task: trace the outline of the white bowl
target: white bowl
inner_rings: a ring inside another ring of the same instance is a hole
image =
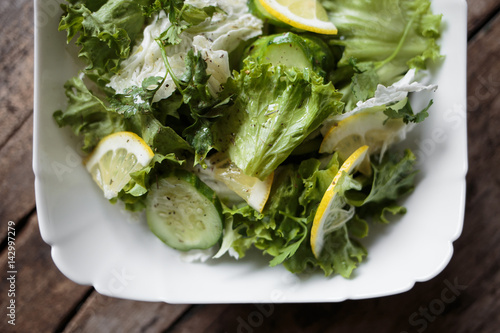
[[[444,13],[444,31],[441,43],[446,60],[433,74],[433,82],[438,84],[430,117],[411,134],[407,142],[419,158],[420,171],[417,188],[404,202],[409,212],[397,221],[388,225],[374,225],[368,238],[363,241],[369,252],[367,260],[360,265],[351,280],[336,276],[327,279],[321,274],[295,276],[282,267],[269,267],[266,259],[258,253],[251,253],[241,261],[225,258],[205,263],[187,263],[181,260],[179,253],[167,247],[150,232],[145,223],[135,220],[117,205],[111,205],[92,181],[82,165],[77,142],[69,132],[58,128],[51,115],[54,111],[65,107],[63,83],[82,67],[76,59],[74,47],[66,45],[64,32],[56,32],[61,10],[51,1],[35,0],[35,56],[34,169],[38,219],[43,239],[52,246],[52,257],[58,268],[70,279],[80,284],[93,285],[97,291],[105,295],[129,299],[178,303],[327,302],[368,298],[400,293],[410,289],[416,282],[429,280],[443,270],[453,254],[453,243],[462,231],[465,201],[465,177],[467,169],[466,110],[466,2],[462,0],[435,0],[432,4],[435,13]]]

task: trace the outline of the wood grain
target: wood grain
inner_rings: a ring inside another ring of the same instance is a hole
[[[10,220],[19,221],[35,208],[33,184],[34,179],[31,167],[32,145],[33,81],[33,1],[25,0],[10,2],[1,2],[0,21],[2,25],[2,32],[0,36],[0,68],[2,75],[0,75],[0,186],[3,192],[0,202],[0,215],[2,222]],[[5,240],[6,228],[0,228],[0,239]]]
[[[22,232],[16,234],[15,251],[16,255],[15,264],[17,270],[15,287],[16,313],[16,323],[15,327],[10,326],[5,319],[5,310],[9,301],[7,297],[7,290],[9,290],[9,284],[6,273],[7,259],[6,251],[3,251],[0,261],[0,267],[2,267],[2,278],[0,282],[2,318],[0,322],[0,332],[12,332],[12,327],[18,332],[55,332],[63,319],[69,315],[91,288],[77,285],[61,274],[54,264],[50,255],[50,246],[43,242],[40,236],[36,214],[32,214]]]
[[[2,9],[0,13],[0,22],[2,22],[2,32],[0,35],[0,70],[2,74],[0,78],[0,120],[0,149],[17,131],[30,116],[33,111],[33,45],[34,41],[33,36],[33,1],[27,0],[21,0],[17,1],[2,1],[1,5]]]
[[[94,292],[88,299],[74,318],[63,332],[89,332],[98,333],[117,332],[121,331],[125,328],[132,328],[136,331],[147,333],[161,332],[165,330],[181,315],[191,306],[189,305],[174,305],[162,303],[158,303],[138,302],[129,300],[117,299],[104,296]]]
[[[2,198],[0,201],[0,214],[3,224],[9,220],[18,222],[35,208],[34,182],[34,175],[32,169],[32,138],[33,118],[31,114],[18,130],[14,132],[10,140],[6,142],[0,151],[0,168],[1,172],[0,181],[0,189],[2,189]],[[4,239],[7,231],[6,227],[0,229],[0,239]]]
[[[493,16],[500,10],[500,1],[496,0],[467,0],[468,8],[468,32],[469,38],[476,32]]]

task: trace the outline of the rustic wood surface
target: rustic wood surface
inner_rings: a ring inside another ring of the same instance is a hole
[[[31,0],[1,1],[0,14],[2,29],[0,36],[0,187],[1,191],[0,210],[0,267],[2,271],[0,285],[0,332],[281,332],[500,332],[500,205],[496,202],[500,197],[500,174],[497,170],[500,158],[500,0],[469,0],[468,35],[468,128],[469,172],[467,176],[467,189],[465,223],[462,235],[455,243],[455,252],[451,261],[441,274],[429,281],[416,284],[413,289],[405,293],[388,297],[328,304],[301,304],[177,305],[131,301],[111,298],[100,295],[92,287],[78,285],[68,279],[57,270],[50,256],[50,247],[42,241],[38,227],[33,183],[34,179],[31,165],[33,113],[32,99],[33,91],[33,5]],[[6,308],[8,304],[7,243],[6,238],[8,221],[16,222],[16,326],[9,325]]]

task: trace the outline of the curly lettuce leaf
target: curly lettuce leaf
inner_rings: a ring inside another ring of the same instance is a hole
[[[270,261],[271,266],[283,263],[287,269],[295,273],[303,272],[313,269],[322,269],[327,276],[337,272],[343,276],[348,277],[366,253],[363,247],[353,237],[363,237],[367,235],[368,225],[364,219],[354,218],[343,227],[329,235],[327,249],[319,260],[314,257],[310,244],[310,231],[316,208],[323,195],[339,168],[338,158],[335,154],[325,167],[318,159],[310,159],[302,162],[300,166],[290,165],[281,168],[277,171],[269,201],[261,215],[247,205],[230,209],[226,208],[225,213],[232,223],[227,226],[223,242],[224,246],[218,256],[232,247],[240,258],[244,256],[246,251],[253,246],[261,250],[272,257]]]
[[[246,251],[253,246],[272,256],[271,265],[282,264],[293,273],[302,273],[320,269],[327,275],[336,274],[348,278],[368,253],[359,240],[367,236],[369,228],[367,219],[389,223],[389,215],[404,214],[407,210],[396,201],[413,189],[415,172],[414,167],[415,157],[409,150],[403,155],[389,154],[379,163],[372,164],[374,171],[370,177],[355,174],[351,175],[344,173],[336,184],[341,187],[339,194],[344,196],[347,204],[356,206],[356,214],[341,227],[325,236],[325,244],[320,257],[316,259],[311,250],[310,234],[315,212],[327,188],[339,170],[340,161],[336,154],[327,162],[314,159],[303,160],[299,166],[289,165],[280,168],[275,179],[269,201],[265,208],[264,213],[260,214],[247,206],[226,210],[226,215],[232,219],[233,223],[227,233],[225,251],[231,246],[242,258]]]
[[[233,105],[227,108],[221,117],[214,124],[213,131],[216,138],[215,142],[219,151],[227,152],[234,163],[247,174],[263,179],[276,169],[304,139],[316,129],[327,117],[341,112],[343,105],[340,101],[341,96],[331,84],[323,84],[323,79],[307,68],[303,71],[279,65],[264,64],[260,65],[248,59],[245,67],[238,73],[234,73],[234,79],[227,80],[226,89],[239,92]]]
[[[299,169],[300,177],[303,179],[304,189],[299,199],[300,204],[308,211],[314,210],[321,200],[325,192],[340,168],[340,165],[337,154],[334,154],[325,169],[321,168],[321,161],[313,158],[301,162]]]
[[[126,117],[131,117],[137,114],[144,114],[153,113],[154,109],[152,105],[154,96],[163,81],[163,77],[149,77],[143,81],[141,87],[133,86],[129,87],[127,90],[120,94],[115,94],[110,100],[110,106],[114,108],[116,112],[122,114]]]
[[[400,102],[390,106],[385,110],[384,109],[384,114],[388,116],[387,120],[392,119],[402,119],[406,125],[411,122],[415,123],[419,123],[426,119],[429,116],[428,111],[433,103],[433,99],[429,101],[428,105],[421,110],[416,113],[415,114],[408,98],[406,98]]]
[[[372,163],[373,172],[373,176],[370,180],[370,184],[366,187],[370,192],[356,192],[356,196],[348,197],[349,203],[359,207],[371,203],[378,203],[386,201],[394,201],[400,198],[413,189],[413,185],[416,174],[414,167],[416,160],[415,155],[409,150],[405,150],[404,154],[402,157],[395,153],[390,153],[386,154],[380,163]]]
[[[155,0],[151,5],[142,7],[144,14],[149,17],[153,15],[153,13],[163,10],[168,16],[171,26],[161,34],[160,39],[164,46],[179,44],[182,40],[179,35],[185,30],[194,25],[197,25],[212,17],[215,12],[223,12],[221,9],[215,6],[207,6],[200,8],[185,3],[184,0]]]
[[[113,201],[120,200],[125,204],[126,209],[133,211],[142,211],[146,206],[145,198],[149,189],[156,180],[156,176],[161,173],[165,173],[175,167],[183,164],[186,160],[181,160],[173,153],[165,155],[156,153],[154,156],[150,164],[140,170],[130,174],[132,179],[129,182],[118,194],[118,196]]]
[[[373,172],[373,176],[365,181],[364,187],[362,191],[348,191],[346,194],[347,202],[357,207],[357,212],[360,218],[371,218],[381,222],[388,223],[388,214],[393,215],[406,214],[406,209],[396,202],[413,190],[415,179],[417,172],[415,169],[416,156],[409,150],[405,150],[404,155],[393,153],[386,154],[380,163],[372,163]]]
[[[262,215],[248,205],[226,210],[226,213],[233,217],[233,232],[227,233],[233,240],[231,246],[238,254],[242,258],[248,249],[253,246],[274,257],[270,262],[271,267],[277,265],[293,255],[307,235],[307,228],[303,218],[299,218],[301,210],[298,199],[303,188],[302,182],[297,173],[296,167],[290,165],[281,169],[275,178],[268,203]]]
[[[76,45],[81,47],[79,55],[87,64],[86,73],[102,84],[107,83],[111,74],[118,71],[120,61],[128,57],[132,42],[143,27],[145,20],[141,7],[149,2],[148,0],[106,0],[91,0],[87,1],[75,0],[69,0],[61,6],[64,12],[59,25],[59,31],[67,30],[67,41],[70,42],[77,34]]]
[[[315,258],[312,251],[309,237],[313,219],[317,208],[326,190],[339,170],[340,162],[336,153],[324,169],[319,161],[314,159],[303,161],[298,169],[304,184],[304,190],[301,195],[300,201],[304,208],[303,216],[306,217],[309,230],[307,240],[301,244],[295,255],[284,262],[284,266],[293,273],[303,273],[318,268],[322,269],[326,276],[336,273],[347,278],[351,276],[352,272],[367,254],[366,249],[354,238],[361,238],[366,236],[368,232],[368,225],[366,221],[355,216],[339,228],[326,236],[323,250],[319,259]],[[344,173],[336,185],[342,188],[338,195],[342,195],[351,188],[359,188],[360,184],[349,175]]]
[[[160,47],[164,63],[177,88],[177,93],[182,96],[182,103],[187,107],[189,122],[183,126],[182,134],[194,148],[195,152],[194,165],[202,163],[209,152],[215,146],[213,133],[211,129],[213,120],[221,115],[224,108],[231,100],[232,92],[228,87],[222,96],[212,96],[208,86],[208,81],[210,76],[207,72],[207,63],[199,51],[196,55],[193,50],[189,50],[185,59],[185,71],[179,79],[171,69],[165,49],[160,40],[156,40]]]
[[[192,147],[178,134],[171,128],[162,124],[152,114],[141,109],[133,111],[118,113],[116,109],[119,97],[113,98],[114,107],[105,102],[88,89],[81,78],[75,77],[65,83],[66,95],[68,99],[68,106],[64,112],[60,110],[56,111],[53,116],[60,127],[70,126],[75,135],[83,137],[82,151],[90,152],[102,138],[110,134],[121,131],[131,131],[142,137],[155,153],[166,155],[173,153],[181,155],[185,152],[192,152]]]
[[[96,96],[87,88],[82,79],[75,77],[66,82],[64,86],[66,95],[68,99],[68,107],[64,112],[60,110],[56,111],[53,116],[59,127],[70,126],[75,135],[79,136],[83,136],[83,141],[82,150],[86,152],[90,152],[102,138],[115,132],[127,130],[128,127],[123,116],[118,114],[105,105],[103,101]]]
[[[321,268],[327,276],[337,273],[346,278],[349,278],[354,270],[367,254],[366,249],[356,240],[349,236],[348,225],[344,225],[343,227],[327,235],[322,253],[318,260],[313,255],[309,241],[302,243],[296,254],[288,260],[284,262],[284,266],[293,273],[304,273],[309,272],[317,268]]]

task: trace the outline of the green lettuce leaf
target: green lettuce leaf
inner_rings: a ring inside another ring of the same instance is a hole
[[[315,211],[323,195],[339,168],[338,158],[335,154],[327,165],[316,159],[309,159],[302,162],[299,166],[289,165],[279,168],[275,177],[269,201],[261,215],[247,205],[240,207],[226,210],[226,214],[231,219],[232,223],[224,238],[226,251],[231,245],[241,258],[248,249],[254,246],[273,257],[270,262],[271,266],[283,263],[286,268],[295,273],[301,273],[315,269],[322,269],[327,276],[337,272],[347,278],[366,254],[365,249],[353,237],[365,237],[368,231],[368,226],[365,220],[358,218],[354,218],[341,228],[327,236],[327,242],[326,249],[318,261],[314,256],[310,244],[310,231]],[[350,187],[350,181],[343,178],[346,189]]]
[[[155,154],[150,164],[142,169],[130,174],[132,179],[129,182],[119,193],[117,197],[113,201],[120,200],[125,204],[126,209],[133,211],[140,211],[144,209],[146,205],[145,201],[146,195],[149,189],[156,181],[156,176],[163,173],[167,173],[177,166],[184,164],[185,160],[181,160],[173,153],[165,155],[159,154]]]
[[[270,262],[271,267],[279,264],[294,254],[307,235],[307,228],[305,224],[305,219],[299,217],[301,209],[298,199],[303,188],[302,181],[298,176],[296,166],[290,165],[281,169],[275,177],[269,201],[261,215],[248,205],[231,209],[226,209],[226,213],[233,217],[233,232],[227,233],[233,240],[231,245],[240,257],[244,256],[246,251],[253,246],[274,257]]]
[[[182,96],[182,103],[179,103],[179,109],[184,111],[188,118],[188,122],[183,124],[182,134],[194,149],[195,153],[194,165],[202,163],[205,158],[211,149],[215,147],[213,131],[211,130],[213,119],[221,116],[223,111],[230,102],[232,96],[235,92],[228,88],[219,96],[211,96],[207,83],[210,77],[206,70],[208,65],[199,52],[195,55],[193,50],[189,50],[186,56],[185,61],[186,68],[182,76],[178,78],[170,67],[166,51],[161,41],[157,40],[161,50],[164,63],[177,88],[176,93]]]
[[[80,78],[74,77],[66,82],[64,86],[66,95],[68,99],[68,107],[64,112],[60,110],[56,111],[53,115],[59,127],[70,126],[75,135],[79,136],[83,136],[83,141],[82,150],[86,152],[90,152],[102,138],[115,132],[128,130],[127,124],[123,116],[115,112],[105,105],[103,101],[91,92]]]
[[[299,169],[305,188],[300,198],[301,203],[304,207],[303,216],[307,218],[309,230],[307,240],[303,242],[295,255],[284,262],[286,268],[295,273],[304,273],[319,268],[328,276],[335,273],[347,278],[351,275],[353,271],[366,255],[366,250],[354,237],[361,238],[366,236],[368,232],[368,225],[366,221],[355,216],[341,227],[326,236],[323,250],[319,259],[315,258],[311,249],[310,238],[310,231],[316,210],[323,196],[339,169],[340,162],[336,153],[323,169],[319,160],[311,159],[302,162]],[[360,189],[360,184],[349,175],[345,173],[339,179],[337,184],[340,188],[339,195],[343,195],[348,190],[354,188]]]
[[[319,259],[315,258],[312,252],[310,242],[308,241],[302,243],[295,256],[284,262],[284,266],[293,273],[306,273],[311,272],[318,268],[323,270],[326,277],[336,273],[346,278],[351,277],[352,273],[367,254],[366,249],[356,240],[349,236],[348,224],[326,236],[325,243],[322,253]]]
[[[321,169],[321,161],[313,158],[301,162],[299,169],[300,177],[303,179],[304,189],[299,199],[300,203],[308,213],[313,213],[339,169],[340,165],[338,155],[334,154],[325,169]]]
[[[358,207],[371,202],[376,203],[387,201],[394,201],[400,198],[413,189],[413,185],[416,174],[414,167],[416,160],[415,155],[409,150],[405,150],[403,157],[396,153],[390,153],[386,154],[380,163],[372,163],[373,175],[370,184],[367,188],[370,191],[366,193],[357,192],[357,197],[348,197],[349,203]]]
[[[116,112],[122,114],[128,118],[135,115],[153,113],[154,109],[152,105],[154,96],[163,82],[163,77],[149,77],[143,81],[141,87],[132,86],[122,93],[120,94],[115,94],[110,100],[110,106],[115,109]]]
[[[77,35],[76,44],[81,47],[79,57],[83,58],[87,65],[86,70],[87,74],[103,85],[108,81],[111,74],[118,71],[120,61],[128,57],[132,42],[142,29],[145,22],[145,18],[140,5],[146,5],[150,0],[91,0],[87,1],[77,0],[70,0],[61,6],[64,12],[59,25],[59,31],[66,30],[68,43]]]
[[[354,65],[355,72],[352,77],[351,89],[356,101],[365,101],[370,98],[374,97],[375,93],[379,80],[379,78],[372,63],[366,63],[362,65]]]
[[[227,152],[234,163],[247,174],[263,179],[276,169],[304,139],[316,129],[328,116],[340,113],[343,105],[340,101],[341,96],[331,84],[323,84],[323,79],[311,70],[307,69],[300,71],[280,65],[274,66],[267,64],[260,65],[248,59],[244,68],[226,83],[225,89],[238,92],[233,105],[227,108],[221,117],[213,124],[216,148],[220,151]]]
[[[88,89],[82,79],[74,77],[65,84],[66,94],[68,98],[68,106],[64,112],[60,110],[56,111],[53,116],[60,127],[69,126],[77,136],[83,136],[83,151],[90,152],[102,138],[110,134],[121,131],[131,131],[142,137],[155,153],[166,155],[174,153],[180,156],[193,151],[189,143],[171,128],[160,123],[148,110],[152,108],[152,101],[132,106],[120,105],[119,101],[124,99],[123,95],[118,95],[113,98],[111,105],[105,102]],[[124,111],[118,114],[117,109]]]
[[[149,17],[154,13],[163,10],[168,16],[171,26],[161,34],[160,39],[164,46],[179,44],[182,40],[179,35],[185,30],[194,25],[197,25],[212,17],[215,12],[223,12],[219,7],[211,6],[207,6],[200,8],[187,4],[182,0],[155,0],[151,5],[142,7],[144,14]]]
[[[407,124],[411,122],[418,123],[423,121],[429,116],[428,111],[432,104],[433,104],[433,100],[430,100],[427,106],[415,114],[408,98],[406,98],[401,101],[395,104],[390,106],[385,110],[384,109],[384,114],[388,116],[387,120],[390,119],[401,119]]]
[[[336,25],[339,31],[338,38],[330,40],[331,45],[341,46],[344,50],[341,59],[338,64],[339,67],[350,66],[351,59],[356,59],[357,63],[370,62],[374,64],[381,84],[390,85],[410,68],[422,69],[426,68],[426,62],[440,59],[439,47],[436,41],[440,34],[441,15],[434,15],[430,9],[431,2],[426,0],[320,0],[327,10],[331,21]]]
[[[404,155],[393,153],[386,154],[380,163],[372,163],[373,172],[373,176],[365,181],[365,185],[362,191],[348,191],[346,194],[347,202],[357,207],[357,212],[360,218],[373,218],[377,221],[388,223],[387,213],[393,215],[406,213],[406,209],[396,202],[413,190],[415,179],[417,172],[415,169],[416,156],[409,150],[405,150]]]
[[[140,127],[136,130],[146,143],[151,146],[154,152],[164,155],[174,153],[178,156],[182,156],[186,153],[193,153],[193,150],[190,144],[170,127],[162,124],[155,118],[151,115],[140,115]]]

